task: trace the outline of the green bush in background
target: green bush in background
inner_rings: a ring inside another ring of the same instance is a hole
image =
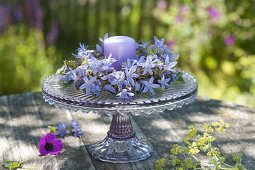
[[[0,94],[16,93],[30,91],[38,90],[40,89],[42,77],[52,73],[52,63],[47,56],[47,51],[45,48],[43,39],[42,32],[35,29],[28,29],[23,26],[16,26],[10,28],[0,35],[0,70],[0,75],[1,79],[0,82]],[[52,53],[52,50],[48,50],[48,53]]]
[[[163,10],[157,7],[154,11],[154,15],[158,18],[160,22],[166,25],[168,29],[166,33],[166,37],[177,51],[181,54],[180,61],[181,68],[193,73],[198,80],[200,95],[209,97],[232,101],[247,105],[255,106],[255,47],[251,44],[255,44],[254,38],[255,32],[252,28],[255,24],[254,11],[255,7],[255,3],[250,1],[222,1],[224,0],[206,1],[201,0],[193,1],[189,1],[181,2],[176,0],[171,2],[171,5],[168,10]]]

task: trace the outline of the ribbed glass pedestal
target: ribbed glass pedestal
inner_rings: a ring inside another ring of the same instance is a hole
[[[137,138],[132,126],[131,120],[129,114],[114,114],[112,117],[112,121],[110,127],[110,128],[105,139],[94,144],[89,147],[89,151],[91,155],[97,159],[104,161],[116,163],[134,162],[136,161],[143,160],[150,156],[152,151],[152,149],[146,144],[142,142]]]
[[[96,158],[103,161],[118,163],[133,162],[140,160],[143,160],[150,156],[152,151],[149,146],[139,140],[136,136],[132,126],[129,114],[136,114],[134,115],[145,114],[158,113],[162,112],[166,109],[171,110],[179,108],[192,102],[196,99],[197,93],[197,82],[194,77],[187,73],[183,72],[183,78],[184,82],[177,82],[171,83],[170,87],[158,92],[154,95],[147,93],[143,93],[136,95],[130,100],[121,100],[114,94],[104,91],[99,96],[87,95],[82,90],[78,90],[70,86],[65,88],[60,81],[60,75],[55,74],[50,76],[43,81],[42,88],[43,92],[42,92],[44,100],[53,106],[73,111],[81,110],[81,111],[86,113],[91,112],[95,113],[112,115],[112,123],[105,139],[90,146],[89,150],[92,155]]]

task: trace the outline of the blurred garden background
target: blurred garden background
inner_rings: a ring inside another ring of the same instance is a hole
[[[0,0],[0,95],[40,90],[41,82],[43,78],[57,70],[62,64],[63,60],[73,57],[72,55],[76,50],[80,42],[86,43],[93,50],[99,38],[108,32],[110,36],[119,35],[125,35],[130,36],[138,40],[142,39],[146,41],[152,40],[154,35],[160,38],[165,37],[168,46],[180,54],[179,67],[184,70],[190,72],[198,79],[200,96],[205,97],[224,100],[255,107],[255,0],[249,0],[164,0],[50,0]]]

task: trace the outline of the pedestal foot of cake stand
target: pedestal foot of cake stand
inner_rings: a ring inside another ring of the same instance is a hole
[[[105,139],[94,144],[89,147],[89,151],[90,153],[93,157],[102,161],[116,163],[120,163],[135,162],[141,160],[143,160],[151,156],[152,150],[148,145],[140,141],[136,136],[131,123],[130,116],[128,115],[115,114],[113,116],[110,128]]]

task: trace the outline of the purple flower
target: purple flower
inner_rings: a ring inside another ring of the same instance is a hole
[[[113,63],[117,61],[115,58],[112,58],[112,54],[111,54],[107,57],[106,55],[102,62],[103,65],[101,69],[102,70],[104,71],[105,69],[107,71],[112,65]]]
[[[147,56],[146,61],[142,63],[139,64],[139,66],[142,66],[144,70],[142,74],[143,75],[147,74],[148,72],[150,75],[154,75],[153,74],[152,68],[153,68],[155,67],[157,62],[160,60],[156,59],[153,60],[152,58],[154,57],[155,59],[155,56]]]
[[[182,22],[184,21],[184,16],[183,16],[179,14],[175,17],[175,18],[177,22],[181,23]]]
[[[135,73],[135,72],[137,68],[137,66],[132,66],[132,67],[128,69],[129,68],[125,68],[125,72],[127,79],[127,80],[133,87],[135,84],[134,78],[138,78],[139,76],[139,75]]]
[[[8,5],[3,5],[1,6],[0,4],[0,31],[11,24],[10,10],[10,6]]]
[[[164,47],[164,44],[165,40],[163,37],[160,41],[155,35],[154,38],[154,46],[153,44],[152,49],[154,49],[158,48],[159,49]]]
[[[157,3],[157,7],[162,10],[166,10],[168,6],[168,2],[165,0],[161,0]]]
[[[57,139],[55,135],[52,133],[47,133],[47,134],[41,137],[39,143],[39,148],[40,156],[44,156],[48,154],[55,155],[59,154],[62,149],[63,149],[63,145],[61,140]]]
[[[140,91],[141,87],[140,83],[136,82],[135,85],[135,91]]]
[[[78,121],[76,120],[71,120],[71,128],[76,128],[74,127],[80,126]]]
[[[207,11],[209,15],[210,16],[212,21],[216,21],[220,18],[220,14],[218,10],[216,10],[218,9],[212,6],[209,6],[207,9]]]
[[[46,39],[48,44],[54,44],[56,43],[59,31],[59,26],[58,22],[55,21],[54,23],[53,21],[50,32],[46,35]]]
[[[151,49],[154,50],[156,50],[156,54],[159,56],[163,57],[167,54],[171,54],[171,48],[170,50],[166,44],[165,46],[165,40],[163,37],[160,41],[155,35],[154,38],[154,45],[152,45]],[[155,51],[154,52],[155,54]]]
[[[107,32],[104,36],[104,38],[99,38],[99,40],[102,44],[106,38],[107,39],[109,36],[109,35]]]
[[[138,48],[141,52],[142,54],[146,54],[147,52],[147,48],[148,48],[150,43],[149,42],[145,42],[141,41],[141,44],[137,44]]]
[[[87,48],[87,47],[84,43],[80,43],[79,46],[78,50],[77,48],[78,54],[77,53],[76,58],[82,59],[82,57],[83,59],[86,54]]]
[[[82,65],[76,68],[75,71],[78,76],[82,77],[87,75],[87,72],[86,72],[88,68],[88,65],[84,64],[86,65]]]
[[[77,126],[72,129],[72,133],[74,137],[81,138],[84,134],[84,133],[79,126]]]
[[[65,137],[67,134],[68,133],[66,129],[66,125],[63,123],[57,123],[56,128],[56,135],[61,137]]]
[[[129,69],[136,64],[137,64],[138,61],[137,60],[127,59],[127,60],[124,66],[125,68]]]
[[[84,132],[82,131],[78,121],[76,120],[72,120],[71,123],[72,132],[73,136],[78,137],[79,138],[83,136]]]
[[[102,68],[102,60],[98,60],[97,58],[93,57],[89,59],[88,58],[87,62],[91,67],[91,69],[94,75],[95,75],[101,70],[106,68]]]
[[[175,71],[174,67],[176,66],[177,62],[173,62],[173,58],[170,58],[168,55],[165,59],[165,64],[164,62],[165,66],[164,69],[168,71],[170,71],[174,72]]]
[[[134,94],[135,93],[130,92],[126,89],[124,89],[119,93],[118,92],[117,96],[123,99],[129,99],[127,100],[131,99],[132,96],[133,98]]]
[[[109,38],[108,37],[108,33],[107,32],[104,36],[104,38],[99,38],[99,42],[100,41],[102,45],[100,46],[99,44],[96,44],[96,48],[97,52],[102,53],[103,53],[104,46],[103,45],[105,43],[103,43],[105,39]]]
[[[44,29],[43,28],[43,14],[41,9],[40,2],[39,0],[26,0],[25,2],[26,12],[30,20],[29,22],[34,26],[40,30]]]
[[[85,89],[86,93],[86,95],[90,95],[92,93],[96,95],[96,96],[100,95],[101,88],[100,88],[99,84],[100,84],[96,78],[97,77],[90,77],[92,78],[84,77],[83,81],[85,82],[80,86],[80,89]]]
[[[145,42],[141,41],[141,44],[137,44],[137,46],[143,49],[147,49],[150,43],[149,42]]]
[[[106,90],[113,93],[116,93],[116,91],[114,87],[110,84],[107,84],[104,86],[104,90]]]
[[[61,79],[64,83],[67,83],[72,80],[77,80],[77,76],[76,75],[75,70],[71,70],[67,72],[66,71],[65,75],[62,76]]]
[[[165,79],[165,78],[164,74],[161,79],[162,80],[158,80],[158,83],[160,83],[162,88],[170,87],[169,83],[170,79],[170,78]]]
[[[185,5],[182,5],[179,7],[179,11],[177,11],[181,14],[185,14],[184,13],[188,12],[189,8],[189,7]]]
[[[109,81],[111,84],[112,85],[118,85],[119,92],[120,91],[122,91],[123,87],[123,85],[127,85],[128,83],[125,79],[125,73],[121,71],[117,71],[115,72],[114,72],[110,74],[111,78],[110,77]]]
[[[144,88],[142,92],[143,93],[147,93],[145,92],[150,91],[151,94],[155,95],[154,88],[159,88],[160,86],[161,85],[157,84],[152,83],[154,82],[154,78],[152,77],[147,81],[143,81],[145,80],[140,81],[144,84]]]
[[[15,20],[19,22],[22,21],[23,15],[21,7],[17,6],[14,11],[14,16]]]
[[[178,78],[176,74],[171,74],[172,81],[176,81]]]
[[[232,34],[228,34],[224,39],[224,43],[228,46],[232,46],[234,44],[235,40],[234,36]]]
[[[171,48],[175,46],[175,41],[170,39],[169,41],[168,39],[167,45]]]

